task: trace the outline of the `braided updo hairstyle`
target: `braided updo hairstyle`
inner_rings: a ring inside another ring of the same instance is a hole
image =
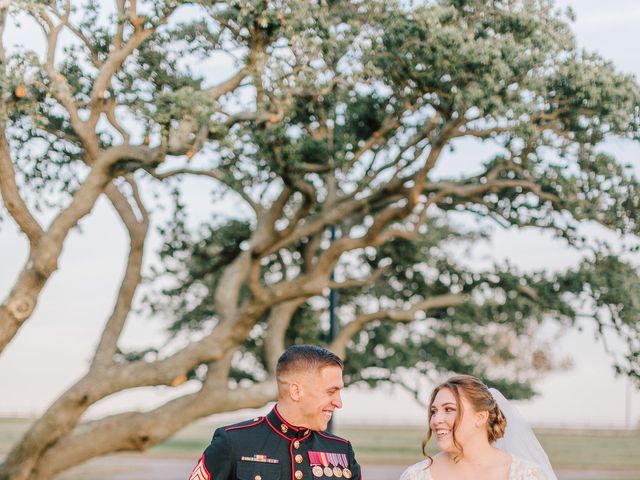
[[[422,449],[425,456],[432,462],[432,458],[426,453],[426,447],[432,435],[430,424],[432,413],[431,408],[439,391],[446,388],[450,390],[456,401],[458,414],[453,426],[452,436],[454,445],[458,451],[453,457],[453,461],[457,463],[463,456],[463,448],[457,441],[455,434],[458,426],[459,420],[463,414],[463,405],[461,401],[461,394],[470,403],[476,412],[487,411],[488,415],[486,426],[488,440],[491,444],[504,436],[507,421],[488,388],[484,383],[477,378],[469,375],[458,375],[450,378],[436,387],[431,394],[428,411],[428,429],[422,443]]]

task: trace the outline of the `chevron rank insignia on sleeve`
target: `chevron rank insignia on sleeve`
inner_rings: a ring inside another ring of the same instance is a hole
[[[205,465],[204,460],[204,454],[198,462],[198,463],[192,472],[188,480],[211,480],[211,476]]]

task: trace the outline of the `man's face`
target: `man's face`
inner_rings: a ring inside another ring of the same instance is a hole
[[[329,366],[321,368],[318,372],[304,374],[300,380],[301,389],[298,406],[301,416],[304,423],[300,425],[315,431],[321,431],[326,430],[328,423],[332,416],[334,409],[342,407],[341,395],[341,391],[344,386],[342,375],[342,369],[337,366]]]

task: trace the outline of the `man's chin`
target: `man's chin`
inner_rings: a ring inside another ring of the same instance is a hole
[[[328,429],[329,421],[322,421],[324,422],[319,422],[318,427],[320,427],[316,430],[321,431],[325,431]]]

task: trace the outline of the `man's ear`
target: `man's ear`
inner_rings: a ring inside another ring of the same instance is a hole
[[[486,411],[481,411],[476,413],[476,419],[475,426],[478,427],[484,427],[486,424],[488,420],[489,412],[485,410]]]
[[[294,381],[294,382],[289,383],[289,394],[292,400],[297,402],[298,401],[299,401],[303,393],[303,389],[300,383]]]

